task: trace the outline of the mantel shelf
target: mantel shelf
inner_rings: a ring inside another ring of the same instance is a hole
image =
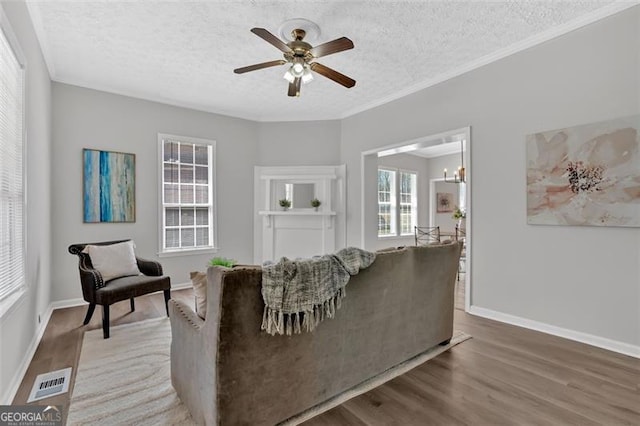
[[[289,215],[310,216],[334,216],[338,213],[331,211],[327,212],[321,211],[297,210],[294,209],[290,210],[267,210],[259,211],[258,214],[262,216],[281,215]]]

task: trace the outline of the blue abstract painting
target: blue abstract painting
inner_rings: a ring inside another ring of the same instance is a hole
[[[83,149],[83,214],[85,223],[112,222],[135,222],[135,154],[95,150],[89,149]]]

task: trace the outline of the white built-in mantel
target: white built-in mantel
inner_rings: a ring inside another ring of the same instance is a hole
[[[259,263],[269,260],[276,261],[284,256],[290,258],[309,257],[333,252],[344,247],[346,238],[345,227],[346,218],[345,211],[345,165],[338,166],[319,166],[255,167],[254,186],[254,200],[256,211],[256,220],[254,228],[254,262]],[[287,198],[293,205],[285,211],[279,204],[279,200]],[[312,199],[319,199],[321,204],[316,210],[310,203]]]

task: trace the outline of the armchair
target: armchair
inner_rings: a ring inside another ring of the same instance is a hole
[[[68,248],[68,252],[79,257],[79,270],[84,300],[88,302],[89,306],[83,324],[88,324],[94,312],[96,305],[103,305],[103,317],[102,322],[104,339],[109,338],[109,305],[129,298],[132,313],[135,310],[134,298],[139,296],[163,290],[167,315],[169,315],[168,304],[171,286],[169,276],[163,276],[162,266],[156,261],[141,259],[136,256],[137,265],[142,275],[125,276],[105,281],[101,273],[93,267],[89,254],[83,251],[87,245],[105,246],[125,242],[130,240],[121,240],[104,242],[71,244]]]

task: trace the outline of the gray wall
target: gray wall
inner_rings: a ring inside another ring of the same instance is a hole
[[[429,180],[428,159],[412,155],[402,154],[396,154],[389,156],[381,157],[377,159],[378,166],[385,166],[401,170],[417,172],[418,214],[417,224],[420,226],[427,226],[429,217],[429,206],[428,202],[429,198]],[[409,236],[387,237],[378,237],[376,232],[377,241],[375,249],[380,249],[388,247],[414,245],[415,239],[414,235]],[[375,206],[370,206],[377,212],[377,196],[374,202]],[[377,179],[370,184],[377,188]]]
[[[272,166],[295,165],[299,166],[316,165],[338,165],[340,161],[341,121],[334,120],[332,121],[278,122],[258,123],[258,157],[260,166]]]
[[[0,319],[0,404],[9,404],[8,398],[20,379],[19,375],[24,364],[29,361],[25,356],[34,342],[38,327],[38,315],[44,315],[51,300],[50,291],[51,262],[50,258],[51,230],[50,193],[51,113],[51,82],[25,5],[21,2],[2,3],[1,6],[9,20],[26,60],[26,100],[25,105],[26,155],[25,163],[26,171],[27,206],[26,217],[26,277],[27,291],[12,309]]]
[[[480,308],[636,346],[640,345],[640,229],[618,228],[529,226],[526,222],[525,135],[539,131],[605,120],[640,113],[639,97],[640,7],[629,10],[409,96],[343,120],[341,154],[349,172],[348,194],[360,194],[361,185],[359,167],[363,151],[471,125],[472,238],[473,242],[472,304]],[[359,244],[361,200],[359,196],[348,196],[348,244]]]
[[[251,225],[253,218],[253,166],[258,163],[257,124],[250,121],[191,110],[58,83],[53,83],[53,134],[54,146],[52,159],[53,227],[52,261],[56,266],[52,276],[52,300],[80,299],[81,295],[76,259],[67,252],[68,245],[73,243],[132,238],[137,245],[136,252],[143,257],[156,258],[159,249],[158,236],[158,154],[157,133],[166,133],[215,140],[217,144],[216,174],[217,178],[218,234],[219,256],[230,257],[244,263],[252,261],[253,231]],[[84,224],[82,214],[82,148],[127,152],[136,154],[136,223]],[[189,271],[203,270],[213,254],[191,255],[161,258],[166,275],[170,275],[174,284],[189,282]]]

